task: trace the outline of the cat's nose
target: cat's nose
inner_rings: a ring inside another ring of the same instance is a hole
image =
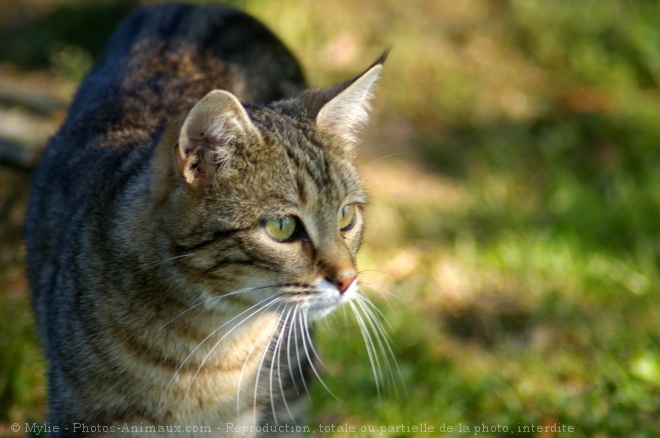
[[[350,274],[340,278],[331,279],[327,279],[337,286],[338,291],[342,294],[347,290],[356,279],[358,277],[354,274]]]

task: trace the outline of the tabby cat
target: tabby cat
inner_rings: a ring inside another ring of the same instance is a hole
[[[270,31],[246,14],[229,8],[166,4],[138,10],[121,24],[103,55],[81,85],[64,125],[49,143],[34,179],[27,225],[29,274],[41,336],[49,361],[49,426],[55,436],[195,435],[199,427],[211,428],[213,436],[258,435],[265,425],[301,424],[307,380],[315,374],[309,325],[343,304],[360,300],[355,259],[362,239],[365,196],[354,164],[357,128],[366,121],[369,99],[385,58],[385,54],[361,75],[327,90],[307,90],[299,64]]]

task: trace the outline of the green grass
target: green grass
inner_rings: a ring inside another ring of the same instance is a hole
[[[409,431],[414,425],[454,428],[444,436],[474,436],[476,427],[506,426],[511,433],[489,432],[478,436],[555,436],[521,432],[525,426],[573,426],[571,437],[652,437],[660,433],[660,304],[660,32],[660,3],[656,2],[514,0],[509,2],[369,1],[320,2],[237,0],[230,2],[253,13],[279,34],[305,65],[311,83],[324,86],[364,69],[384,48],[394,47],[380,84],[373,122],[365,134],[363,165],[372,194],[367,240],[360,258],[363,280],[385,294],[365,287],[385,316],[401,378],[378,387],[356,322],[345,323],[342,313],[316,331],[326,368],[322,377],[339,402],[319,383],[312,388],[311,425],[354,425],[357,432],[326,434],[336,436],[369,436],[435,436]],[[9,287],[0,289],[3,347],[0,356],[0,403],[2,424],[42,415],[44,381],[24,286],[12,291],[4,269],[0,278]],[[70,37],[48,59],[63,87],[69,85],[96,53]]]

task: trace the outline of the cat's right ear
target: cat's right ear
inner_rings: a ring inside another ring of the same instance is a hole
[[[191,186],[197,188],[203,187],[209,182],[212,175],[217,169],[227,166],[231,159],[233,145],[237,142],[245,142],[260,138],[260,134],[249,118],[243,106],[233,94],[223,90],[214,90],[209,93],[197,103],[187,115],[181,127],[174,153],[176,172],[182,178]]]
[[[366,71],[354,78],[327,90],[307,93],[306,98],[307,113],[314,119],[318,128],[342,140],[348,153],[352,153],[356,144],[358,143],[357,132],[361,126],[367,122],[370,107],[369,102],[373,95],[373,90],[389,52],[385,51]]]

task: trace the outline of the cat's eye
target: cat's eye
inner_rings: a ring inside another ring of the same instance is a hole
[[[298,227],[296,218],[291,216],[286,216],[288,217],[266,220],[264,224],[264,227],[269,236],[274,239],[281,242],[287,241],[293,237]]]
[[[355,204],[348,204],[340,209],[338,216],[339,229],[343,232],[350,230],[353,226],[355,222],[356,214],[356,208]]]

